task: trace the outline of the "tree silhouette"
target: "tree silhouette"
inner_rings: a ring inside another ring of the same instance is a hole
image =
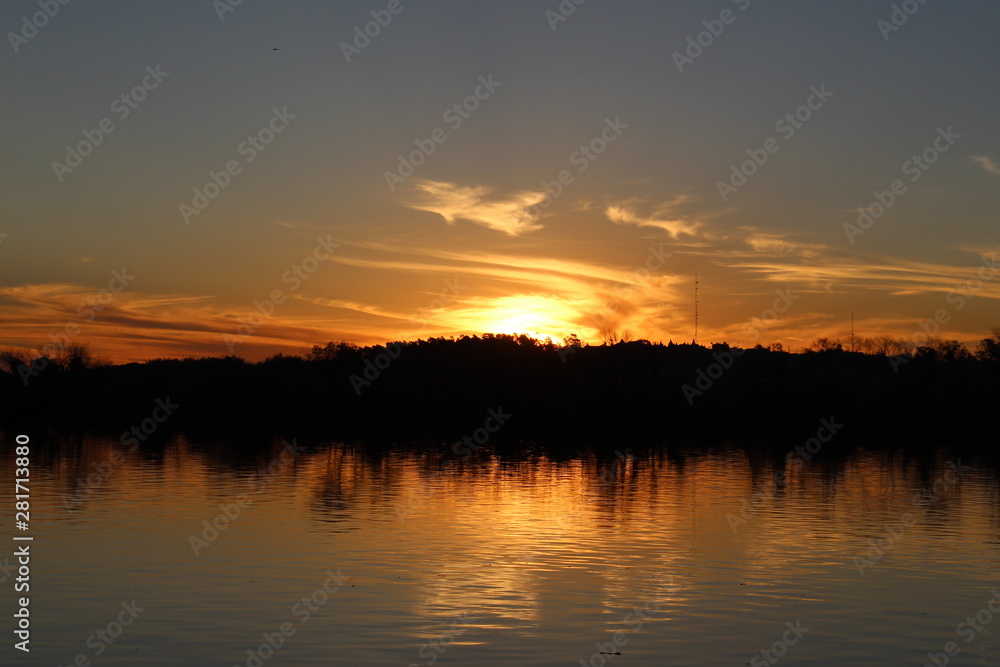
[[[894,442],[896,431],[911,427],[920,435],[928,423],[955,429],[991,420],[1000,397],[1000,336],[999,327],[977,347],[975,356],[955,340],[930,340],[915,350],[894,339],[877,338],[870,354],[846,352],[839,340],[819,339],[803,354],[786,353],[778,344],[742,349],[721,342],[711,345],[653,343],[610,331],[602,345],[585,345],[574,335],[560,345],[521,334],[442,337],[364,347],[342,341],[329,341],[297,356],[277,355],[256,363],[235,356],[194,359],[162,359],[111,366],[92,356],[87,345],[66,346],[38,371],[31,355],[13,349],[0,354],[0,424],[21,424],[26,420],[54,427],[123,429],[148,415],[153,400],[168,397],[180,406],[168,428],[202,430],[246,428],[254,433],[319,432],[326,437],[407,441],[413,439],[448,441],[478,427],[487,408],[514,415],[495,438],[511,443],[564,442],[571,447],[588,440],[609,443],[644,439],[766,436],[833,413],[866,434],[887,428]],[[907,350],[902,361],[892,355]]]

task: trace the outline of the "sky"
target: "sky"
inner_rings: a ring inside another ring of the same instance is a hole
[[[572,334],[596,344],[607,330],[656,341],[807,346],[819,337],[850,337],[886,335],[921,342],[925,332],[973,345],[1000,324],[1000,128],[997,123],[1000,4],[988,0],[908,2],[739,0],[648,2],[615,0],[321,2],[300,0],[181,0],[120,3],[9,0],[0,7],[3,144],[0,232],[0,348],[54,349],[74,340],[115,361],[234,354],[254,359],[340,339],[359,344],[489,332],[526,333],[559,341]]]

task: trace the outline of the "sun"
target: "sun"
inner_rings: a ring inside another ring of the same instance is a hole
[[[556,344],[574,333],[584,340],[594,333],[593,327],[581,323],[585,318],[582,314],[589,311],[593,304],[586,299],[569,299],[551,294],[539,293],[519,293],[491,296],[475,296],[464,298],[458,302],[436,310],[430,315],[427,329],[416,332],[423,335],[478,335],[486,333],[518,335],[523,334],[542,341],[549,338]]]
[[[569,335],[574,329],[573,321],[576,315],[570,304],[553,296],[536,294],[517,294],[493,299],[472,311],[466,313],[467,326],[471,329],[489,333],[524,334],[542,340],[549,338],[556,342]]]

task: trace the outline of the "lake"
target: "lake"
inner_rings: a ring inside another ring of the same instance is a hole
[[[380,448],[276,439],[263,445],[180,436],[136,449],[99,435],[38,439],[31,444],[31,654],[3,647],[4,664],[42,665],[562,665],[625,666],[700,665],[995,665],[1000,663],[1000,613],[998,469],[994,460],[925,447],[918,456],[893,448],[837,450],[836,439],[815,457],[806,452],[788,457],[749,454],[741,448],[625,450],[599,455],[585,451],[554,457],[537,450],[502,456],[485,448],[469,458],[438,447],[432,455],[411,446]],[[10,609],[13,547],[0,551],[5,609]],[[1,468],[13,479],[14,435],[6,435],[0,448]],[[5,483],[0,494],[6,517],[13,515],[13,484]]]

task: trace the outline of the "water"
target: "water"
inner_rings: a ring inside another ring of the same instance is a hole
[[[772,458],[750,457],[738,449],[696,453],[658,452],[606,457],[583,454],[556,460],[540,454],[504,459],[484,453],[470,461],[400,450],[374,453],[338,444],[314,447],[280,462],[281,442],[249,455],[236,443],[194,442],[180,436],[154,451],[131,451],[112,439],[88,437],[32,450],[31,654],[0,648],[4,664],[70,665],[80,653],[95,665],[757,665],[770,664],[762,649],[782,665],[922,665],[952,641],[959,650],[950,665],[996,665],[1000,660],[999,624],[987,606],[997,582],[1000,531],[997,468],[977,458],[960,461],[968,470],[958,478],[944,450],[914,460],[896,453],[855,451],[833,460],[804,462],[776,484]],[[92,480],[87,498],[71,495],[97,464],[105,472]],[[0,447],[2,470],[13,471],[10,437]],[[268,634],[280,648],[255,656]],[[0,503],[12,507],[12,488],[4,483]],[[9,581],[3,585],[5,609],[13,609]],[[958,625],[984,608],[975,627]],[[222,530],[202,534],[213,518]],[[865,553],[881,538],[883,550]]]

